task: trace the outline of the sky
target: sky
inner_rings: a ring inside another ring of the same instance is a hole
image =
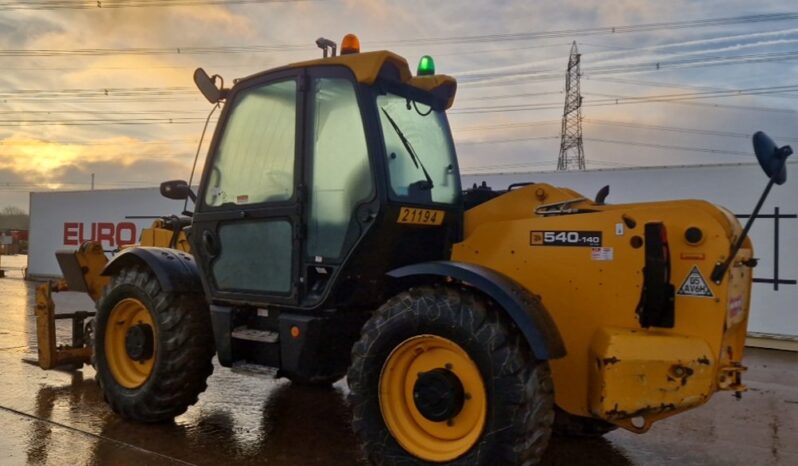
[[[360,36],[362,51],[388,49],[406,57],[412,69],[424,53],[434,57],[438,71],[458,78],[459,90],[449,115],[462,173],[546,171],[556,169],[564,98],[565,71],[572,42],[576,40],[581,56],[585,154],[587,169],[610,169],[615,167],[754,162],[749,135],[763,129],[781,144],[798,144],[798,11],[793,0],[740,1],[544,0],[454,1],[323,0],[293,1],[253,0],[106,0],[102,2],[78,0],[0,0],[0,208],[10,205],[27,209],[29,191],[88,190],[94,173],[96,189],[154,186],[167,179],[188,179],[209,104],[194,87],[191,74],[197,66],[224,77],[225,82],[286,63],[320,57],[314,40],[321,36],[338,41],[349,31]]]

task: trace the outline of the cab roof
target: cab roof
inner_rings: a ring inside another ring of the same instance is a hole
[[[371,85],[377,80],[383,67],[390,64],[398,71],[399,79],[403,83],[434,94],[444,98],[447,102],[446,109],[450,108],[453,104],[457,86],[455,78],[445,75],[413,76],[406,60],[393,52],[383,50],[369,52],[348,54],[293,63],[269,71],[288,69],[304,68],[320,66],[344,66],[352,72],[359,83]]]

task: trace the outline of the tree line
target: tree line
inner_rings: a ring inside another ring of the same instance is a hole
[[[29,216],[27,212],[15,206],[8,206],[0,210],[0,231],[5,230],[29,230]]]

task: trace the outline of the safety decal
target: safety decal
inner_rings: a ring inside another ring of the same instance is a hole
[[[559,246],[582,247],[602,247],[602,231],[530,231],[530,246]]]
[[[595,261],[612,261],[614,258],[614,253],[613,248],[609,247],[592,247],[591,250],[591,259]]]
[[[712,292],[697,266],[693,266],[693,267],[687,276],[677,292],[677,295],[685,296],[704,297],[712,297],[714,296]]]
[[[738,321],[738,317],[743,314],[744,300],[743,295],[738,295],[730,298],[729,299],[727,317],[729,321],[736,322]]]

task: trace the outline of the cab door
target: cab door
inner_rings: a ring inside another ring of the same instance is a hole
[[[205,290],[214,301],[230,302],[295,304],[297,300],[298,262],[300,246],[302,151],[302,110],[304,103],[304,92],[300,92],[300,84],[305,78],[301,71],[288,71],[273,74],[233,91],[223,112],[206,163],[192,228],[191,240],[194,253],[203,272]]]

